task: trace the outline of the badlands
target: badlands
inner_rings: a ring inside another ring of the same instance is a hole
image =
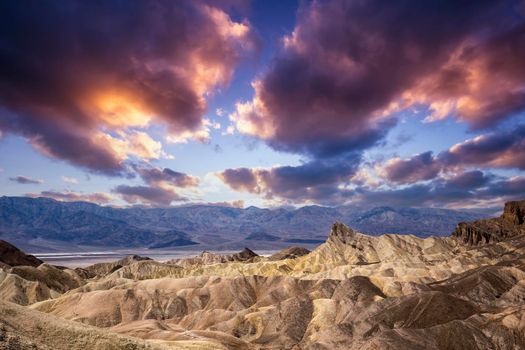
[[[304,248],[292,247],[269,257],[259,256],[249,249],[229,256],[205,252],[193,258],[161,262],[134,255],[115,262],[73,269],[50,265],[22,252],[7,242],[0,242],[0,349],[288,349],[292,350],[313,349],[405,350],[428,349],[525,349],[525,201],[506,203],[502,217],[459,224],[450,237],[431,237],[423,239],[412,235],[387,234],[379,236],[364,235],[340,223],[333,224],[326,242],[310,252]]]

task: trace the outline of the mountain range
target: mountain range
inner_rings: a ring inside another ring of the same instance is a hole
[[[0,238],[11,242],[28,251],[70,251],[74,249],[132,248],[137,247],[147,248],[208,249],[239,249],[246,246],[259,249],[279,249],[294,243],[313,247],[325,241],[324,233],[334,221],[340,221],[362,232],[373,235],[391,233],[413,234],[422,237],[433,235],[441,236],[450,234],[458,222],[475,220],[492,214],[495,210],[459,210],[428,208],[398,208],[386,207],[364,208],[348,206],[333,207],[309,206],[298,208],[239,208],[211,205],[198,205],[163,208],[118,208],[83,202],[62,202],[47,198],[13,197],[0,197]]]

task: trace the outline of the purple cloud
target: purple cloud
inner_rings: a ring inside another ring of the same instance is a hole
[[[137,186],[119,185],[113,191],[113,192],[121,195],[126,202],[134,204],[137,203],[146,203],[152,205],[156,205],[169,206],[174,201],[187,201],[186,198],[181,196],[171,189],[167,189],[159,187],[147,186]]]
[[[431,113],[426,120],[433,120],[453,116],[465,121],[473,128],[490,126],[511,117],[525,108],[525,91],[522,84],[525,79],[525,44],[522,40],[525,26],[523,17],[518,14],[515,0],[492,2],[395,1],[395,2],[335,0],[304,2],[298,12],[296,26],[291,34],[283,38],[283,46],[273,59],[266,73],[253,83],[255,95],[251,101],[237,104],[236,112],[230,116],[239,131],[265,140],[276,149],[319,157],[361,150],[376,145],[396,122],[395,116],[397,112],[424,105],[429,106]]]
[[[278,199],[298,203],[308,201],[315,201],[320,203],[339,202],[344,201],[348,193],[343,189],[339,188],[339,184],[348,182],[356,172],[360,162],[360,154],[352,154],[347,156],[328,159],[310,161],[298,166],[281,166],[268,169],[251,169],[247,168],[227,169],[219,173],[218,177],[231,188],[238,191],[242,191],[264,195],[268,199]]]
[[[397,158],[388,160],[381,171],[384,178],[395,183],[406,184],[436,178],[441,171],[449,171],[458,168],[473,167],[489,169],[490,168],[513,169],[525,170],[525,124],[509,130],[483,134],[455,145],[435,156],[430,152],[426,152],[407,159],[401,159]]]
[[[100,204],[106,204],[110,203],[113,199],[109,194],[101,192],[92,193],[88,193],[88,194],[70,191],[61,192],[59,191],[47,190],[49,191],[43,191],[39,193],[27,193],[26,195],[30,197],[45,197],[54,199],[60,201],[66,201],[70,202],[73,201],[78,202],[76,201],[90,202]]]
[[[167,184],[182,188],[187,187],[193,187],[199,185],[199,179],[190,175],[183,173],[175,171],[169,168],[160,168],[148,166],[144,166],[135,165],[133,167],[137,174],[148,184],[152,184],[167,183]]]

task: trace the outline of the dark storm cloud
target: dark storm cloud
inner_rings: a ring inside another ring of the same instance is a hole
[[[322,157],[370,147],[376,144],[395,123],[395,113],[421,104],[430,106],[432,113],[428,119],[432,121],[452,114],[476,128],[492,125],[522,110],[525,106],[523,83],[525,79],[525,64],[524,19],[517,11],[517,1],[367,1],[335,0],[305,2],[298,12],[297,22],[292,34],[283,39],[283,47],[275,56],[266,73],[254,83],[255,97],[251,101],[238,104],[236,112],[231,116],[239,131],[264,139],[276,149]]]
[[[34,179],[30,177],[19,175],[21,176],[11,177],[8,179],[11,181],[16,182],[20,184],[42,184],[43,182],[42,180]]]
[[[122,171],[124,161],[129,154],[141,156],[140,150],[130,150],[128,128],[147,126],[153,120],[166,124],[169,132],[175,135],[195,131],[201,126],[202,116],[206,109],[206,95],[229,82],[241,52],[253,48],[254,42],[248,24],[233,22],[222,9],[235,6],[236,1],[216,2],[176,1],[4,1],[0,2],[0,107],[3,107],[0,130],[22,135],[38,150],[46,154],[98,172],[114,175]],[[120,131],[118,137],[110,131]]]

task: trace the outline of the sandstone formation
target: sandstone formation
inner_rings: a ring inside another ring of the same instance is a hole
[[[196,258],[174,260],[164,263],[132,256],[112,264],[99,264],[86,268],[84,275],[75,270],[59,269],[43,264],[37,267],[14,268],[2,278],[17,281],[5,285],[0,274],[0,291],[13,302],[30,306],[22,307],[6,302],[0,303],[0,349],[9,342],[40,348],[60,348],[140,349],[147,348],[196,349],[287,349],[414,350],[489,349],[512,350],[525,348],[525,236],[523,232],[523,201],[506,204],[504,213],[500,218],[487,220],[489,231],[479,241],[461,236],[420,238],[410,235],[386,235],[375,237],[362,234],[338,222],[334,223],[326,242],[311,252],[294,246],[269,257],[259,256],[247,249],[240,253],[220,255],[205,252]],[[41,328],[45,322],[51,324],[49,332]],[[502,225],[513,233],[502,234]],[[49,292],[40,292],[39,287],[48,288]],[[57,342],[68,335],[63,344]]]
[[[86,349],[101,350],[111,349],[142,350],[165,350],[169,347],[147,342],[134,338],[122,336],[102,329],[68,321],[7,302],[0,300],[0,350],[82,350]]]
[[[478,245],[499,242],[506,238],[518,235],[525,234],[525,201],[519,201],[509,202],[505,204],[503,213],[500,217],[491,219],[483,219],[468,223],[463,222],[458,224],[452,236],[457,237],[462,243],[472,245]]]
[[[0,294],[1,300],[9,301],[17,303],[21,305],[26,305],[43,300],[56,297],[72,289],[77,288],[85,283],[83,278],[73,270],[67,269],[61,269],[51,265],[44,263],[37,267],[27,266],[18,266],[10,268],[4,271],[0,270]]]

